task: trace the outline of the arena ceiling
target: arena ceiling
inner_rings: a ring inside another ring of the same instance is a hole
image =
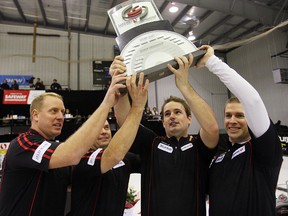
[[[171,24],[176,32],[187,37],[192,33],[196,38],[192,41],[198,46],[202,44],[218,45],[219,50],[228,50],[241,44],[234,41],[245,40],[263,34],[271,29],[278,28],[284,31],[288,30],[287,26],[288,12],[288,0],[176,0],[172,1],[160,0],[153,0],[156,5],[164,20],[168,20]],[[0,23],[5,24],[28,26],[32,26],[36,23],[38,27],[52,29],[75,32],[100,35],[110,37],[116,37],[114,29],[108,16],[107,11],[115,6],[124,2],[120,0],[0,0]],[[178,11],[174,13],[169,12],[171,5],[178,6]],[[226,45],[230,42],[230,46]]]

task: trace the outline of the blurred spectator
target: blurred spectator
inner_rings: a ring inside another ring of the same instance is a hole
[[[39,77],[38,79],[37,77],[35,85],[35,90],[45,90],[45,85],[44,87],[43,81],[41,81]]]
[[[66,108],[65,110],[64,117],[67,118],[72,118],[73,117],[72,113],[71,113],[69,108]]]
[[[10,89],[17,90],[19,90],[19,86],[16,80],[14,80],[13,79],[12,84]]]
[[[144,111],[144,115],[145,119],[151,119],[153,116],[152,112],[149,106],[146,106],[145,110]]]
[[[29,79],[25,81],[28,82],[30,84],[30,88],[35,88],[34,81],[35,77],[33,76]]]
[[[65,122],[71,122],[71,121],[73,118],[73,116],[69,108],[66,108],[64,114],[64,118]]]
[[[155,115],[159,115],[159,113],[157,107],[153,107],[152,110],[152,114]]]
[[[8,84],[6,78],[0,86],[1,89],[10,89],[10,88]]]
[[[57,79],[53,79],[53,82],[50,87],[51,90],[62,90],[62,89],[61,85],[57,82]]]

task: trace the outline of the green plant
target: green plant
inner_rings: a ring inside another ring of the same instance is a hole
[[[135,201],[135,199],[137,195],[136,192],[137,191],[130,188],[129,189],[127,192],[126,201],[130,203],[136,202]]]

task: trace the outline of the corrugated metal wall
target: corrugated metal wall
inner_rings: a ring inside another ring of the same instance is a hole
[[[93,86],[92,71],[92,60],[113,60],[113,46],[115,43],[115,39],[74,33],[71,33],[71,41],[68,37],[68,32],[50,30],[37,28],[37,33],[46,34],[54,34],[60,37],[38,36],[36,38],[36,62],[32,64],[33,35],[22,36],[24,35],[7,34],[8,32],[19,33],[33,33],[33,28],[29,27],[24,27],[4,25],[0,25],[0,61],[1,69],[0,74],[27,75],[32,75],[41,78],[48,89],[54,77],[57,79],[59,83],[66,87],[76,90],[86,90],[99,89],[99,86]],[[70,62],[69,59],[69,42],[71,47],[70,56]]]
[[[112,60],[114,55],[113,50],[115,39],[74,33],[71,34],[71,53],[70,70],[69,68],[68,55],[69,45],[68,32],[47,30],[48,29],[37,29],[37,33],[53,34],[57,34],[61,37],[53,37],[37,36],[36,41],[36,62],[32,63],[32,54],[33,36],[8,35],[7,32],[28,32],[33,33],[33,28],[14,26],[0,25],[0,74],[14,74],[33,75],[42,79],[46,85],[50,85],[53,78],[57,78],[62,85],[67,86],[74,90],[85,90],[98,89],[100,86],[93,86],[92,80],[92,60]],[[288,68],[287,58],[285,59],[271,60],[271,56],[286,49],[287,37],[287,32],[276,31],[267,36],[242,47],[234,50],[227,55],[228,64],[232,67],[251,83],[252,83],[259,92],[267,106],[268,111],[273,121],[281,120],[283,124],[288,125],[288,88],[288,84],[275,84],[273,79],[272,70],[279,65]],[[221,128],[223,128],[223,106],[228,96],[227,90],[217,77],[213,75],[206,69],[198,69],[192,68],[191,73],[189,78],[192,85],[214,110],[218,121]],[[162,79],[150,84],[148,104],[151,107],[156,106],[160,109],[164,99],[171,95],[180,96],[180,93],[175,86],[174,75]],[[198,133],[199,126],[194,118],[194,122],[190,128],[190,133]]]

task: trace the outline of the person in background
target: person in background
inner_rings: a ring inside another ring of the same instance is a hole
[[[11,89],[15,90],[19,90],[19,86],[16,80],[13,80],[10,88]]]
[[[218,125],[213,112],[207,103],[198,95],[189,82],[189,69],[193,61],[193,56],[190,54],[188,59],[184,56],[175,58],[180,68],[176,69],[168,65],[169,70],[175,74],[175,81],[177,87],[185,99],[172,96],[166,99],[161,109],[163,127],[165,128],[166,136],[162,137],[156,135],[156,133],[141,125],[130,151],[139,154],[141,159],[141,215],[148,216],[173,216],[177,215],[186,216],[202,216],[206,215],[206,190],[208,171],[209,165],[214,154],[214,150],[218,142],[219,134]],[[114,107],[116,118],[120,126],[121,126],[130,108],[129,99],[126,94]],[[123,61],[123,57],[117,56],[110,67],[110,74],[126,71],[126,66]],[[188,129],[192,122],[192,117],[191,110],[201,127],[199,133],[194,136],[188,134]]]
[[[73,116],[69,108],[66,108],[64,113],[64,117],[67,118],[72,118]]]
[[[111,141],[112,133],[108,121],[105,122],[100,134],[91,148],[82,158],[79,164],[73,168],[72,178],[71,211],[70,215],[75,216],[89,215],[114,216],[118,216],[123,215],[125,205],[130,173],[136,172],[140,172],[140,162],[139,157],[134,154],[127,152],[134,141],[142,116],[142,111],[144,108],[147,100],[148,80],[144,83],[144,74],[141,73],[138,85],[136,82],[136,74],[126,81],[129,94],[132,100],[132,106],[130,111],[121,128],[117,132]],[[119,159],[112,161],[105,153],[109,145],[117,145],[121,149],[122,155],[119,154]],[[118,143],[113,142],[116,137],[119,137]],[[129,139],[124,139],[124,137],[129,137]]]
[[[42,83],[44,82],[39,79],[41,78],[37,78],[36,81],[35,86],[35,90],[45,90],[45,85]]]
[[[144,116],[146,120],[151,119],[152,119],[153,115],[151,110],[149,106],[146,106],[144,112]]]
[[[152,115],[159,115],[159,113],[157,107],[153,107],[151,113],[152,111]]]
[[[50,87],[51,90],[62,90],[62,89],[61,85],[57,82],[57,79],[53,79],[53,82]]]
[[[7,79],[4,79],[3,83],[0,85],[0,89],[6,90],[10,89],[10,87],[7,82]]]
[[[65,107],[61,96],[52,92],[42,94],[36,97],[32,102],[30,108],[31,128],[26,132],[21,134],[11,142],[3,163],[2,174],[2,179],[0,187],[0,216],[9,216],[27,215],[34,216],[63,216],[66,202],[67,186],[70,182],[69,166],[78,164],[85,153],[87,152],[98,137],[106,120],[109,111],[119,99],[119,95],[114,93],[125,87],[125,85],[117,83],[128,79],[123,75],[115,75],[113,81],[102,102],[97,109],[85,123],[73,134],[68,139],[62,143],[55,141],[55,137],[59,136],[63,127]],[[102,156],[110,158],[105,162],[115,164],[123,154],[121,145],[110,144],[106,149]],[[113,143],[118,143],[120,141],[124,143],[130,143],[132,138],[128,136],[114,137]],[[137,117],[138,113],[134,108],[130,113],[130,118]]]
[[[275,192],[282,161],[282,147],[273,123],[270,119],[264,104],[259,94],[254,87],[250,84],[235,71],[214,55],[214,51],[212,47],[205,45],[199,48],[207,51],[205,55],[198,63],[196,67],[201,67],[205,66],[222,81],[225,85],[235,96],[227,100],[224,109],[224,125],[229,139],[219,142],[217,152],[211,164],[210,171],[209,196],[209,216],[235,216],[276,215],[276,201]]]

